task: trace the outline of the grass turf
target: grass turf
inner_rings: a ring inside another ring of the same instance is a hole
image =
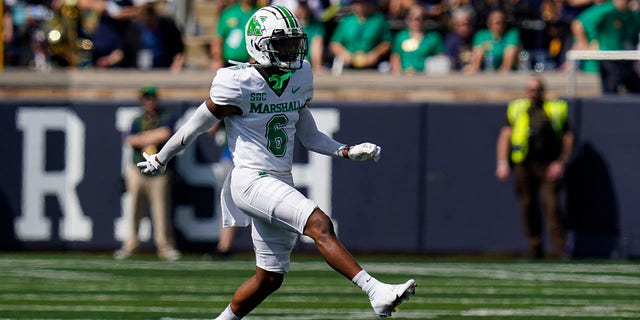
[[[235,289],[247,278],[253,274],[254,262],[251,255],[238,255],[229,260],[209,261],[193,255],[176,262],[161,261],[152,256],[142,256],[123,261],[115,261],[107,254],[50,253],[0,253],[0,319],[212,319],[227,305]],[[388,283],[403,282],[410,277],[418,281],[417,293],[401,306],[392,319],[640,319],[640,263],[636,261],[600,261],[528,262],[513,260],[485,260],[387,256],[359,256],[359,261],[371,274]],[[245,319],[249,320],[284,319],[330,320],[337,319],[376,319],[365,296],[360,290],[330,268],[318,256],[294,255],[292,266],[281,289],[270,297]]]

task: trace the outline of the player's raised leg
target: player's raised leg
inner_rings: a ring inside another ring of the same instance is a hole
[[[386,284],[381,282],[367,273],[344,247],[335,234],[331,219],[321,210],[316,208],[308,219],[303,233],[314,240],[319,251],[327,263],[334,269],[350,280],[365,292],[368,296],[375,313],[382,318],[391,316],[391,314],[399,304],[408,299],[410,295],[415,294],[416,281],[412,279],[403,284],[395,285]]]

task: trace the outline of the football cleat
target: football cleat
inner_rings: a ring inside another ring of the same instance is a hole
[[[404,301],[408,300],[410,295],[414,295],[417,284],[414,279],[411,279],[404,283],[405,284],[391,285],[385,284],[383,288],[378,289],[373,299],[371,299],[371,304],[376,314],[382,319],[391,316],[392,312],[395,312],[398,305],[399,305]]]

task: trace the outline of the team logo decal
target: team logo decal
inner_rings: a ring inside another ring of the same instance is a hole
[[[266,17],[261,16],[259,17],[254,17],[250,22],[247,28],[247,35],[251,36],[254,35],[262,35],[262,28],[263,30],[262,24],[266,19]]]

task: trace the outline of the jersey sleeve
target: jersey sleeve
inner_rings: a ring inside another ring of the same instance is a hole
[[[296,135],[301,143],[309,150],[322,154],[332,156],[339,156],[338,149],[345,144],[337,141],[318,130],[316,123],[309,109],[305,107],[300,109],[299,112],[300,117],[298,122],[296,125]]]
[[[233,68],[222,68],[218,70],[212,82],[209,95],[213,102],[218,105],[224,105],[241,106],[242,98],[242,93],[237,75]]]
[[[302,93],[304,97],[305,102],[311,101],[313,98],[314,89],[313,84],[314,79],[313,78],[313,73],[311,70],[311,66],[309,62],[305,60],[304,62],[303,60],[303,68],[307,69],[307,72],[304,72],[304,79],[300,82],[306,84],[306,86],[304,86],[304,92]]]

